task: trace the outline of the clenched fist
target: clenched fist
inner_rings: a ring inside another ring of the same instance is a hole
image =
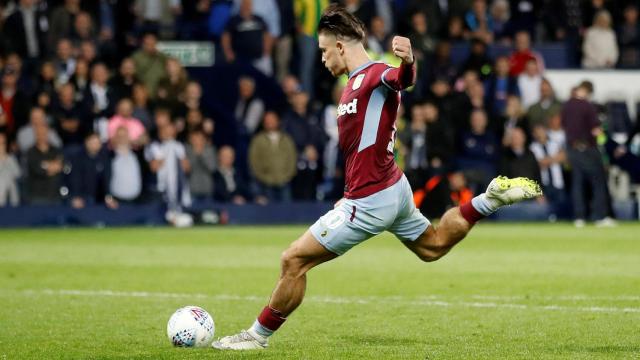
[[[392,48],[394,55],[401,59],[402,59],[403,63],[408,64],[412,64],[414,61],[410,40],[408,38],[399,36],[395,36],[392,41]]]

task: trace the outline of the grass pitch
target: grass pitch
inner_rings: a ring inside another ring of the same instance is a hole
[[[524,224],[508,225],[479,224],[467,239],[445,257],[435,263],[423,264],[388,233],[370,240],[341,257],[310,272],[306,300],[271,341],[267,351],[248,353],[224,353],[211,349],[174,349],[165,336],[166,322],[174,310],[185,305],[201,305],[215,317],[217,338],[248,327],[265,304],[278,275],[279,255],[288,244],[304,231],[304,227],[226,227],[180,230],[165,228],[25,230],[0,230],[0,359],[374,359],[453,359],[640,358],[640,224],[627,224],[614,229],[576,229],[569,225]]]

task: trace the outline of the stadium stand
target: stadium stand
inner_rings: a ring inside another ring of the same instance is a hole
[[[341,196],[344,181],[340,155],[335,151],[335,92],[345,79],[334,80],[322,66],[316,43],[317,12],[331,0],[174,0],[168,1],[0,0],[0,226],[161,224],[184,212],[211,222],[248,223],[310,222]],[[495,165],[510,150],[513,128],[522,128],[526,152],[533,141],[534,122],[544,125],[550,140],[566,150],[579,145],[566,143],[561,112],[575,87],[587,80],[593,89],[587,100],[604,132],[594,140],[609,177],[608,215],[621,219],[637,219],[640,214],[640,101],[636,86],[640,81],[640,26],[637,3],[631,0],[579,1],[500,1],[341,0],[369,29],[368,46],[372,59],[398,65],[388,48],[394,33],[412,38],[419,74],[417,86],[404,93],[395,152],[398,165],[410,172],[420,158],[420,176],[410,178],[415,191],[423,191],[430,180],[460,173],[462,183],[457,187],[477,191],[500,169],[488,165],[482,175],[463,160],[480,154]],[[278,180],[277,189],[250,163],[250,145],[273,132],[261,122],[275,115],[281,132],[294,143],[290,175]],[[564,200],[556,212],[547,198],[500,213],[498,220],[539,220],[572,219],[570,162],[561,160]],[[472,117],[482,112],[486,117],[486,135],[475,134]],[[594,49],[615,48],[615,60],[592,55]],[[540,98],[545,79],[551,86],[554,99]],[[538,158],[539,176],[548,168],[548,158]],[[512,166],[512,176],[520,176],[520,167]],[[455,199],[443,206],[458,205]]]

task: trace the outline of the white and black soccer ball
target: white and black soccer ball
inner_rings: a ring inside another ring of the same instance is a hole
[[[170,318],[167,325],[167,336],[174,346],[185,347],[206,347],[210,345],[213,339],[215,331],[215,326],[213,318],[208,312],[201,308],[196,306],[187,306],[177,310]]]

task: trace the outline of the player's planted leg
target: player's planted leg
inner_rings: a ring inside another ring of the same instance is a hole
[[[534,181],[523,177],[511,179],[503,176],[499,176],[491,181],[485,193],[476,196],[471,202],[449,210],[443,215],[437,228],[431,226],[415,241],[402,242],[423,261],[435,261],[448,253],[451,248],[464,238],[476,222],[493,213],[503,206],[510,205],[527,199],[531,199],[543,195],[540,186]]]
[[[239,350],[262,349],[268,347],[268,339],[284,322],[287,316],[293,312],[300,304],[304,297],[306,286],[306,273],[315,266],[335,258],[337,255],[327,250],[307,231],[301,238],[296,241],[282,254],[281,263],[281,273],[280,278],[273,292],[268,305],[262,311],[251,327],[235,335],[224,337],[212,344],[214,348],[226,350]]]

